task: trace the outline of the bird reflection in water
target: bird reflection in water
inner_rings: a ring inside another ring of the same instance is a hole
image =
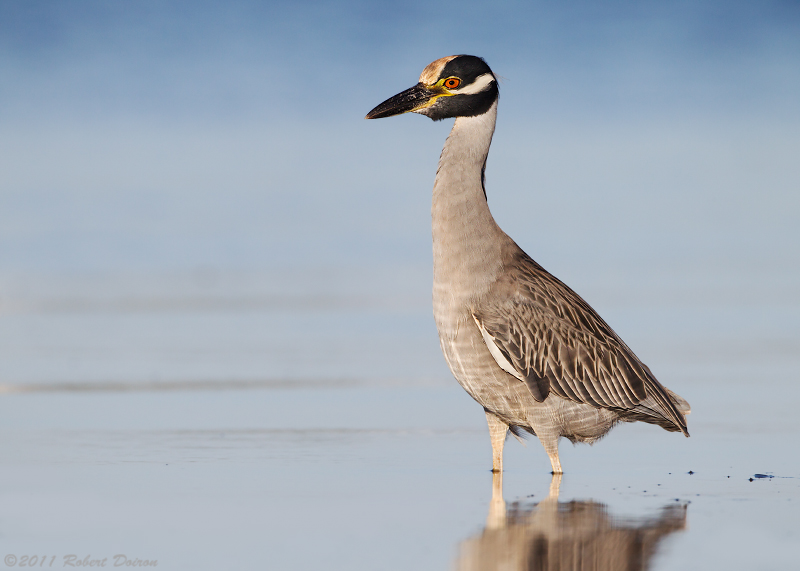
[[[521,570],[536,570],[627,571],[646,570],[662,539],[673,532],[686,529],[686,505],[669,505],[664,507],[657,516],[635,520],[610,517],[606,505],[591,501],[558,502],[561,475],[554,475],[548,497],[536,505],[530,506],[514,503],[507,510],[502,491],[502,472],[493,475],[493,491],[486,527],[482,533],[461,543],[455,567],[458,571]]]

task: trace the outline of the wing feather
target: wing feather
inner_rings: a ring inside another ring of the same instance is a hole
[[[552,392],[563,398],[597,407],[629,411],[629,415],[656,414],[686,434],[686,424],[681,409],[689,409],[685,401],[674,399],[617,335],[584,300],[519,250],[508,270],[495,284],[483,303],[478,303],[473,309],[473,317],[498,364],[505,370],[527,384],[535,400],[542,402]]]

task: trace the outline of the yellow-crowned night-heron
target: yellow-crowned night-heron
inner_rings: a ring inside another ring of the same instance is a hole
[[[476,56],[460,55],[438,59],[424,68],[417,85],[381,103],[366,116],[370,120],[413,111],[436,120],[455,117],[455,123],[442,151],[433,190],[432,215],[434,275],[433,308],[444,357],[458,382],[485,409],[493,450],[493,471],[502,471],[502,449],[509,429],[519,437],[524,430],[537,436],[548,453],[554,474],[562,472],[558,455],[558,439],[563,436],[574,442],[595,442],[620,421],[645,421],[688,435],[685,416],[690,410],[686,401],[662,385],[611,328],[580,296],[537,264],[498,227],[489,210],[484,187],[484,170],[495,126],[499,91],[495,75],[484,61]]]

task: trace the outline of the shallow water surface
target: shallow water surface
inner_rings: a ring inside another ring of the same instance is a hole
[[[80,284],[5,280],[5,310],[0,325],[3,380],[0,408],[0,540],[5,555],[26,556],[112,558],[116,555],[158,561],[159,568],[379,569],[618,568],[622,560],[632,569],[787,569],[800,563],[800,461],[795,453],[800,424],[794,408],[800,397],[796,374],[796,305],[777,296],[754,308],[740,308],[736,291],[710,304],[662,284],[674,301],[665,307],[612,288],[622,298],[606,296],[602,284],[589,285],[589,292],[614,324],[640,340],[641,354],[665,384],[691,401],[690,439],[643,424],[621,425],[595,446],[560,444],[564,478],[552,481],[547,457],[536,439],[508,443],[502,489],[490,473],[491,453],[482,410],[451,380],[439,354],[422,278],[417,289],[388,274],[386,278],[329,279],[329,299],[322,300],[294,285],[250,275],[198,287],[191,277],[134,282],[112,278]],[[746,328],[733,315],[754,315]],[[631,279],[630,292],[648,289]],[[646,321],[662,324],[658,331],[643,326]]]
[[[509,443],[503,495],[510,506],[506,525],[492,515],[493,492],[488,439],[479,410],[453,386],[344,386],[221,390],[33,392],[4,396],[3,464],[1,497],[3,545],[7,552],[108,555],[119,553],[158,559],[164,569],[210,569],[226,566],[285,569],[328,568],[481,568],[487,553],[504,544],[502,561],[525,561],[533,569],[531,545],[545,543],[551,560],[572,540],[595,551],[611,540],[644,545],[654,569],[703,568],[713,561],[731,569],[786,568],[797,562],[800,490],[796,457],[787,454],[797,433],[774,437],[769,426],[757,433],[729,433],[725,426],[696,422],[689,440],[645,426],[622,426],[595,447],[561,445],[566,471],[556,503],[542,516],[542,502],[552,496],[546,456],[534,439],[526,448]],[[757,471],[776,476],[749,480]]]

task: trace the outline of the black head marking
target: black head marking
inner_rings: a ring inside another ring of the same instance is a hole
[[[462,87],[470,84],[478,77],[487,73],[492,74],[491,70],[484,60],[480,57],[468,55],[459,55],[445,64],[439,77],[441,79],[452,76],[459,77],[462,81]]]
[[[435,104],[425,109],[418,111],[436,121],[452,117],[481,115],[487,112],[499,96],[496,79],[482,91],[472,94],[459,94],[438,98]],[[462,80],[459,88],[454,92],[468,88],[480,77],[488,74],[495,77],[490,68],[482,58],[468,55],[459,55],[446,63],[439,75],[439,80],[451,77],[457,77]]]

